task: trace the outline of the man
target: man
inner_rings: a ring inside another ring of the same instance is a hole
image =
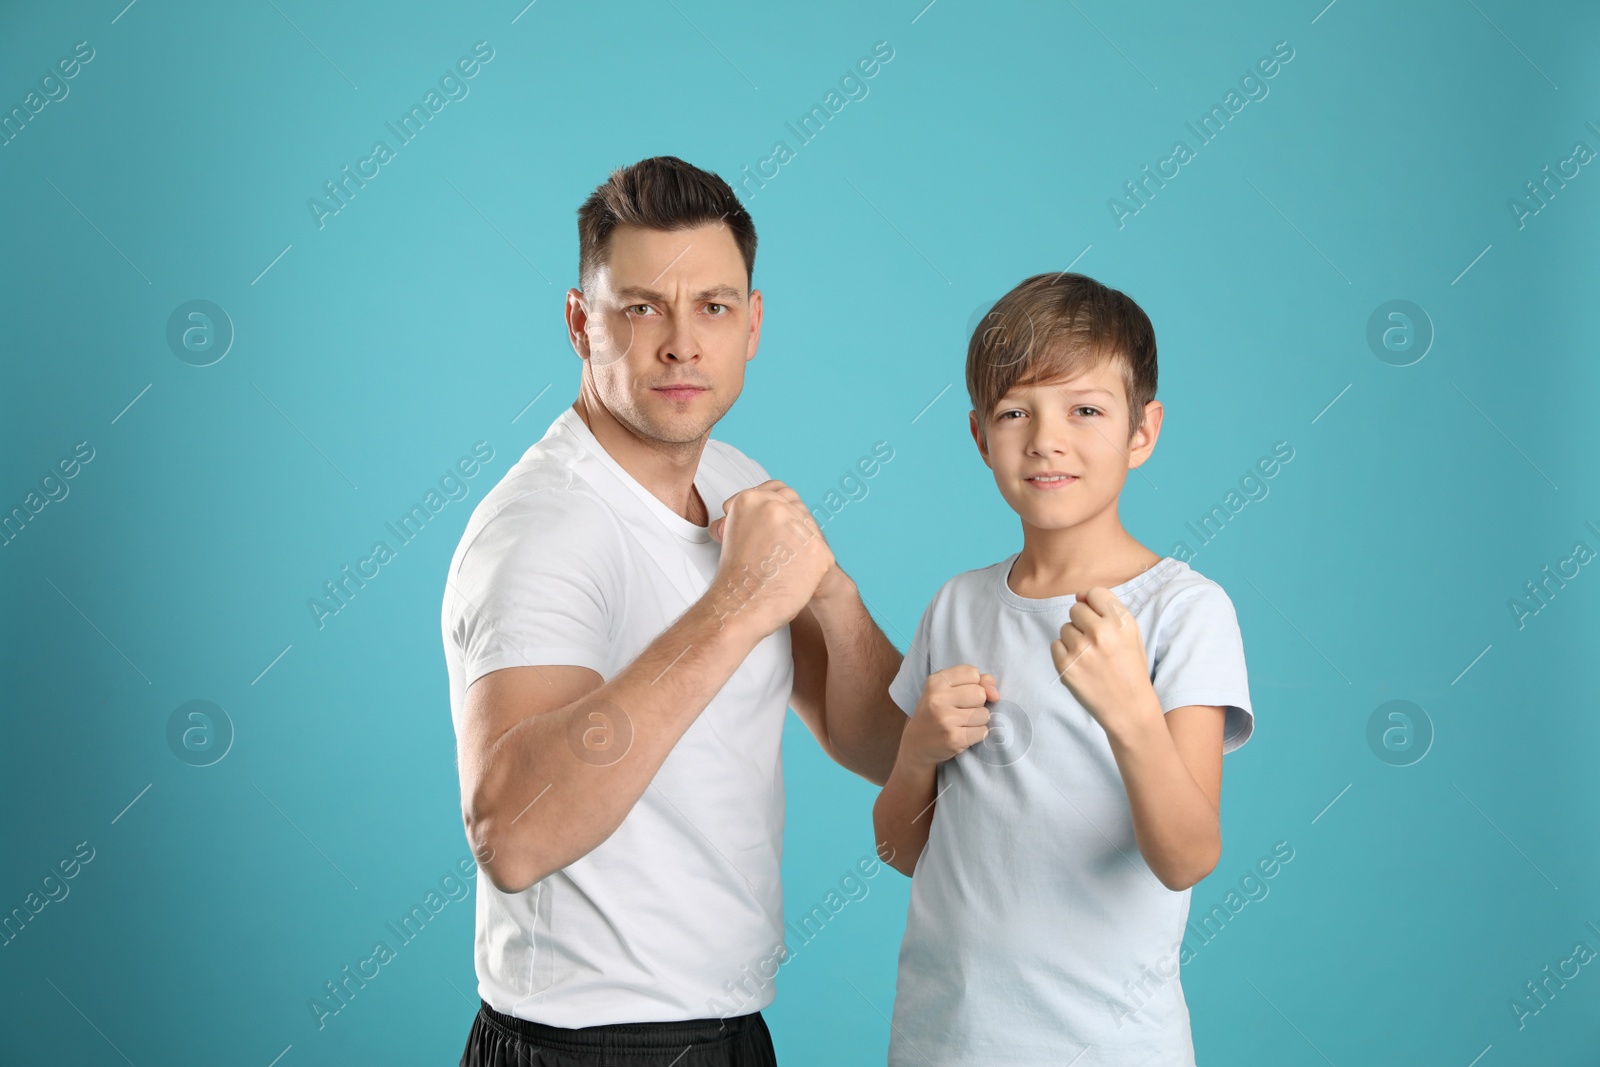
[[[902,657],[877,628],[798,495],[709,431],[738,397],[759,341],[763,295],[751,286],[756,237],[750,217],[723,180],[673,157],[655,157],[615,171],[578,210],[580,287],[567,292],[567,335],[583,365],[577,399],[476,507],[451,563],[442,614],[466,833],[479,862],[475,954],[481,1001],[461,1064],[590,1064],[719,1067],[776,1063],[761,1011],[774,997],[770,980],[750,999],[746,969],[770,979],[784,955],[779,861],[784,809],[780,744],[785,706],[792,706],[834,761],[881,786],[893,765],[905,716],[886,696]],[[752,1011],[731,1016],[730,1000]]]

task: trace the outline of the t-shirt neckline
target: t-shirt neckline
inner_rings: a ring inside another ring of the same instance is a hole
[[[695,543],[710,542],[709,524],[722,516],[720,501],[714,508],[712,498],[716,494],[708,492],[704,483],[705,471],[704,452],[697,467],[694,484],[708,512],[708,524],[704,527],[694,524],[668,507],[630,474],[608,452],[573,408],[569,405],[558,418],[569,432],[643,502],[666,528],[685,541]]]
[[[1015,562],[1020,556],[1020,549],[995,567],[997,578],[997,595],[1002,602],[1017,610],[1032,612],[1053,612],[1068,609],[1077,602],[1075,593],[1043,598],[1022,597],[1009,587],[1009,575]],[[1150,584],[1170,575],[1184,564],[1173,556],[1165,556],[1141,573],[1109,590],[1131,610],[1136,606],[1131,601],[1131,597]]]

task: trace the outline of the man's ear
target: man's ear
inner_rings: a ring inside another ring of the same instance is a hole
[[[763,315],[763,295],[759,289],[752,288],[747,298],[749,325],[749,331],[747,339],[747,352],[745,358],[747,362],[754,358],[759,344],[761,327]]]
[[[591,353],[586,329],[588,315],[582,291],[575,287],[569,289],[566,295],[565,318],[569,341],[577,355],[582,359],[587,360]]]

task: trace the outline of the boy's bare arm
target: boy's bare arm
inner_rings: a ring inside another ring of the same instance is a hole
[[[1098,587],[1080,595],[1051,650],[1060,679],[1105,729],[1129,798],[1136,839],[1148,865],[1166,887],[1178,892],[1191,886],[1214,870],[1221,851],[1219,809],[1223,712],[1219,706],[1181,707],[1164,716],[1149,676],[1146,656],[1136,620],[1109,590]]]
[[[1181,891],[1197,883],[1214,869],[1221,852],[1219,805],[1224,715],[1222,707],[1198,705],[1177,708],[1163,716],[1152,692],[1152,711],[1132,720],[1115,735],[1107,734],[1129,797],[1136,839],[1147,863],[1168,888]]]
[[[990,715],[984,702],[999,699],[994,677],[962,664],[929,675],[917,707],[906,721],[894,766],[874,806],[873,818],[880,859],[909,877],[927,841],[936,804],[937,766],[986,737]]]
[[[936,799],[935,791],[937,765],[914,766],[908,760],[897,760],[875,803],[873,811],[874,830],[880,859],[901,873],[910,876],[927,841]]]

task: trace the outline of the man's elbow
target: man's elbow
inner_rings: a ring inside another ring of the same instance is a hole
[[[892,846],[886,844],[879,846],[879,855],[883,862],[908,878],[912,877],[917,860],[920,854],[915,855],[899,852]]]
[[[885,758],[869,751],[849,750],[842,750],[832,744],[825,744],[822,749],[837,764],[880,789],[886,785],[894,763],[893,758]]]
[[[516,847],[507,846],[493,818],[463,810],[463,818],[467,839],[481,871],[495,889],[506,894],[517,894],[525,891],[546,876],[528,857],[525,843],[518,842]]]
[[[853,734],[838,738],[829,732],[819,739],[823,751],[836,763],[880,788],[886,784],[896,761],[902,732],[908,717],[895,706],[893,715],[880,717],[877,733]]]

